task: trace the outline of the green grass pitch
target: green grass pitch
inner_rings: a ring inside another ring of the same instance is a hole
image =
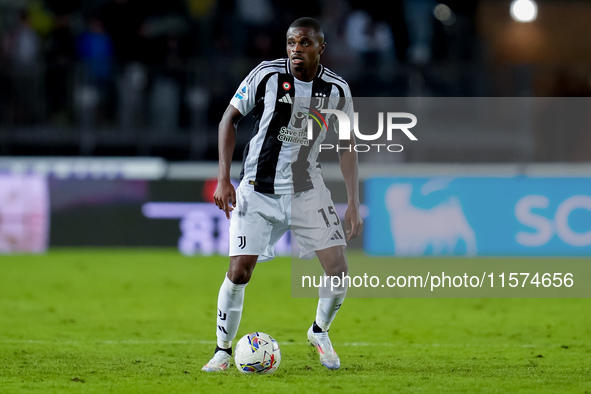
[[[320,365],[316,354],[306,341],[306,332],[314,317],[316,305],[315,299],[295,299],[290,296],[290,260],[284,258],[258,266],[246,292],[245,310],[238,336],[257,330],[272,334],[281,345],[283,359],[277,373],[267,376],[242,375],[234,367],[222,374],[202,373],[200,369],[213,353],[217,293],[227,267],[227,257],[183,257],[173,250],[154,250],[64,249],[37,256],[0,256],[0,392],[13,393],[28,392],[165,393],[219,392],[456,392],[591,392],[591,300],[581,299],[349,299],[342,307],[331,330],[331,339],[343,362],[340,371],[327,371]],[[352,253],[351,258],[364,258],[361,254]]]

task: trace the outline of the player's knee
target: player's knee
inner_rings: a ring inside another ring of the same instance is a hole
[[[322,264],[326,275],[331,276],[337,276],[348,275],[348,266],[346,257],[344,252],[344,248],[334,248],[328,253],[322,253]]]
[[[346,259],[343,257],[339,258],[339,256],[335,256],[334,258],[326,262],[324,265],[325,274],[329,276],[337,276],[341,277],[343,275],[348,275],[348,267]]]
[[[227,275],[230,281],[235,284],[245,284],[249,282],[256,263],[256,257],[254,261],[239,259],[231,260],[230,266]]]
[[[342,263],[338,262],[340,263],[336,263],[336,265],[329,268],[329,269],[325,270],[325,274],[328,276],[335,276],[340,277],[348,275],[348,268],[346,263]]]
[[[252,272],[248,270],[244,269],[232,269],[234,270],[229,270],[227,275],[231,282],[235,284],[245,284],[249,282],[252,275]]]

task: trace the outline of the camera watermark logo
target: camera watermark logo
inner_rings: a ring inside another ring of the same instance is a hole
[[[402,152],[403,146],[399,144],[391,143],[395,131],[401,131],[410,141],[416,141],[419,139],[409,130],[418,124],[416,116],[411,113],[403,112],[378,112],[378,130],[372,134],[364,134],[359,129],[359,112],[353,112],[353,122],[345,112],[335,109],[315,109],[306,107],[310,112],[304,114],[314,119],[319,126],[329,128],[325,118],[322,114],[334,115],[338,123],[338,137],[340,141],[350,141],[353,133],[356,140],[367,142],[376,141],[373,143],[357,143],[344,146],[329,144],[320,144],[320,151],[327,150],[364,152],[375,151]],[[307,139],[313,140],[313,122],[307,122]],[[383,138],[384,132],[388,143],[377,143],[377,141]],[[400,122],[401,118],[411,122]]]

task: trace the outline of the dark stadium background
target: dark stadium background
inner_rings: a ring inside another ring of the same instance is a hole
[[[504,97],[509,96],[588,96],[590,91],[591,59],[590,31],[591,1],[539,1],[537,19],[529,24],[511,20],[508,1],[492,0],[470,1],[393,0],[387,3],[352,0],[307,0],[294,3],[281,1],[211,0],[0,0],[0,154],[4,156],[156,156],[173,161],[216,161],[216,124],[241,79],[260,61],[284,56],[284,33],[291,20],[304,15],[318,18],[325,26],[328,48],[321,62],[348,80],[354,96]],[[533,155],[523,154],[526,161],[581,161],[590,160],[591,140],[574,130],[565,130],[560,145],[542,131],[532,138]],[[441,148],[424,157],[404,156],[406,162],[476,162],[484,160],[477,152],[465,151],[459,156]],[[237,151],[238,156],[250,132],[245,119]],[[499,149],[493,161],[516,161]]]

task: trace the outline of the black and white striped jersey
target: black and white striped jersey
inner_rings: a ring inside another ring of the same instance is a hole
[[[321,178],[320,166],[317,160],[320,145],[325,138],[328,127],[335,130],[336,115],[322,114],[322,122],[318,121],[320,109],[338,109],[346,113],[352,121],[353,109],[350,90],[346,81],[330,70],[320,65],[315,78],[309,82],[300,81],[291,74],[287,58],[263,62],[253,69],[240,85],[230,102],[243,116],[253,111],[255,123],[251,138],[244,151],[241,180],[245,180],[254,185],[255,191],[271,194],[286,194],[313,189],[313,179]],[[313,139],[307,140],[307,122],[314,122]]]

